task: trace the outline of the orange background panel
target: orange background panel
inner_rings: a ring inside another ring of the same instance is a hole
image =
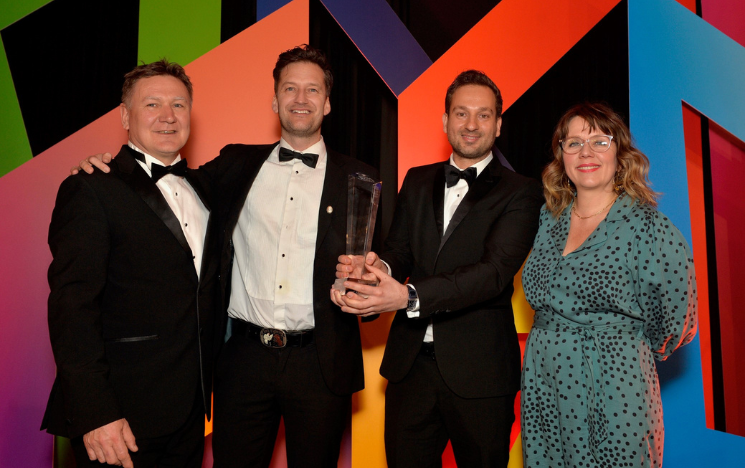
[[[399,187],[409,168],[446,159],[450,152],[450,147],[444,134],[441,119],[444,109],[444,98],[447,87],[459,72],[475,68],[483,71],[493,79],[503,94],[505,110],[509,107],[617,4],[620,0],[557,0],[549,2],[538,0],[503,0],[494,9],[399,96]]]
[[[272,111],[273,83],[272,72],[279,53],[303,43],[307,43],[309,39],[309,11],[308,0],[295,0],[219,46],[215,49],[189,64],[187,70],[194,84],[195,108],[192,118],[192,136],[184,150],[191,167],[195,167],[211,159],[218,154],[219,149],[227,143],[271,143],[279,139],[280,128],[277,116]]]

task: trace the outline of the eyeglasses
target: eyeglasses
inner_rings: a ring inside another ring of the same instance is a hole
[[[597,135],[585,140],[577,137],[570,138],[565,140],[560,140],[561,147],[564,153],[569,154],[575,154],[579,152],[586,142],[589,142],[590,146],[589,147],[592,151],[600,153],[605,152],[610,148],[613,136],[605,135]]]

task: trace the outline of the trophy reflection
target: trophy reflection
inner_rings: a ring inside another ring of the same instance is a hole
[[[347,223],[346,244],[346,253],[352,260],[353,270],[346,279],[336,279],[333,288],[345,294],[347,289],[343,286],[344,281],[350,281],[377,286],[377,281],[362,280],[362,276],[366,271],[364,266],[366,254],[370,251],[375,225],[382,182],[376,181],[363,173],[349,175],[348,182]]]

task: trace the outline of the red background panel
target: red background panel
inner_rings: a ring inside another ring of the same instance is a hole
[[[719,307],[726,429],[728,433],[745,437],[745,362],[742,358],[745,353],[745,342],[742,338],[742,333],[745,328],[745,316],[742,312],[742,306],[745,302],[745,271],[742,267],[745,263],[745,216],[745,199],[742,195],[743,176],[745,175],[745,144],[710,120],[709,135],[711,165],[713,201]]]

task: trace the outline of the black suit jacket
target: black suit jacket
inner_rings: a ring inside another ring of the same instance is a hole
[[[348,175],[360,172],[377,179],[379,171],[352,158],[327,149],[328,159],[319,212],[313,278],[313,298],[315,325],[314,335],[320,364],[325,382],[332,392],[339,395],[347,395],[362,389],[364,385],[364,377],[358,320],[356,316],[344,313],[331,302],[329,291],[334,281],[338,256],[345,253]],[[199,169],[201,174],[209,179],[214,191],[214,205],[221,228],[217,241],[220,254],[220,286],[223,303],[220,310],[226,311],[229,304],[231,273],[233,257],[232,235],[248,193],[261,167],[277,143],[269,145],[228,145],[222,149],[219,156]]]
[[[199,279],[193,262],[192,253],[177,219],[159,190],[132,156],[133,151],[125,146],[110,165],[112,173],[70,176],[60,186],[50,226],[49,243],[53,256],[48,275],[51,291],[48,303],[50,337],[57,367],[57,373],[42,426],[51,433],[72,438],[121,418],[127,418],[135,437],[156,437],[170,433],[184,423],[198,397],[203,400],[206,416],[210,415],[215,306],[217,295],[217,265],[213,255],[205,251]],[[206,198],[198,183],[187,176],[207,207]],[[208,228],[205,246],[210,245],[212,230]]]
[[[389,264],[396,279],[403,282],[407,277],[417,290],[420,300],[420,319],[408,318],[405,310],[398,311],[392,324],[380,373],[390,381],[398,382],[407,375],[421,347],[427,326],[432,319],[437,366],[444,380],[451,390],[465,398],[493,397],[513,393],[519,389],[520,367],[520,352],[512,311],[513,278],[528,254],[537,230],[539,210],[543,202],[540,184],[505,169],[495,158],[471,185],[467,194],[458,207],[447,229],[443,233],[443,213],[445,180],[443,162],[415,168],[408,172],[400,191],[393,222],[381,258]]]

